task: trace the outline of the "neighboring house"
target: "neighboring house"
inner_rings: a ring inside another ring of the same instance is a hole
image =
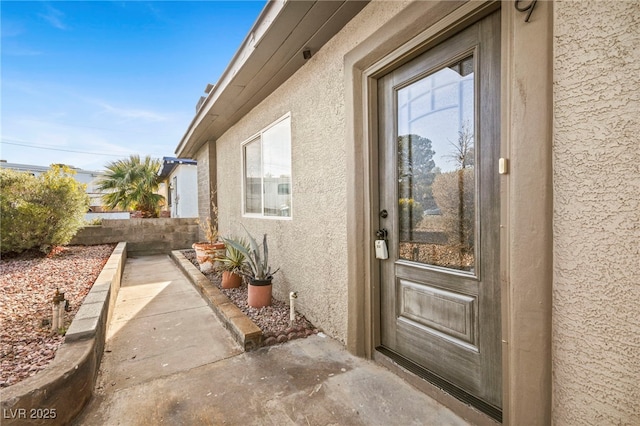
[[[74,178],[79,182],[86,185],[86,191],[89,196],[90,200],[89,212],[85,216],[86,221],[98,218],[109,218],[113,219],[120,218],[129,218],[129,212],[117,212],[107,211],[102,200],[102,193],[97,188],[97,181],[103,176],[103,172],[83,170],[75,167],[69,166],[75,173]],[[0,168],[5,168],[23,172],[27,172],[37,176],[48,171],[50,167],[9,163],[5,161],[0,161]]]
[[[269,234],[270,260],[281,269],[274,279],[274,294],[282,300],[297,290],[297,308],[318,327],[345,344],[352,353],[379,361],[472,422],[487,423],[493,418],[511,425],[640,424],[640,197],[639,159],[640,11],[639,1],[523,2],[443,1],[303,2],[269,2],[217,84],[212,87],[176,149],[177,156],[197,159],[199,217],[209,216],[211,188],[216,189],[221,235],[242,234],[242,224],[255,235]]]
[[[170,217],[181,218],[198,217],[198,202],[196,189],[197,187],[197,162],[190,159],[167,157],[163,157],[162,162],[162,166],[158,173],[164,184],[162,193],[165,197],[165,207],[170,213]]]

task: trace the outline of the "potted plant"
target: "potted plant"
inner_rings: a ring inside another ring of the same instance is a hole
[[[279,269],[272,271],[268,261],[268,256],[267,235],[264,234],[261,248],[256,241],[247,231],[249,238],[249,249],[234,241],[230,240],[227,243],[244,254],[249,271],[241,273],[249,279],[248,292],[248,304],[249,306],[258,308],[271,305],[272,287],[272,282],[273,276]]]
[[[198,220],[201,229],[205,235],[206,241],[193,243],[192,247],[196,252],[196,257],[202,272],[211,272],[214,267],[214,263],[225,254],[225,243],[218,241],[218,210],[215,201],[215,192],[211,193],[211,212],[212,216],[203,221]]]
[[[224,255],[218,258],[219,263],[218,270],[222,272],[222,288],[238,288],[242,282],[242,274],[246,272],[246,258],[245,254],[233,245],[230,243],[233,242],[243,247],[248,251],[249,247],[246,240],[237,238],[222,238],[226,246],[226,251]]]

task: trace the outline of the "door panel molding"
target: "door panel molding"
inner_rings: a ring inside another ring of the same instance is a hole
[[[399,320],[407,320],[425,328],[425,331],[436,334],[455,343],[458,343],[468,349],[477,350],[477,298],[463,294],[452,292],[428,285],[419,285],[410,281],[399,279],[398,284]]]

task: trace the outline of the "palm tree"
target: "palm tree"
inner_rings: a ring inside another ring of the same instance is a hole
[[[161,195],[156,193],[160,182],[157,174],[161,166],[160,160],[146,156],[142,161],[139,155],[132,155],[127,159],[123,159],[107,163],[107,171],[104,177],[97,182],[97,188],[102,191],[109,191],[101,197],[109,209],[119,207],[124,210],[137,210],[142,212],[143,217],[157,217],[161,203],[165,198]]]

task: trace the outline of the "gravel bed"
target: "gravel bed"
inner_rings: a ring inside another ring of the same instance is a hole
[[[219,273],[215,272],[202,273],[215,285],[246,315],[262,330],[263,336],[263,345],[271,345],[284,342],[298,338],[302,338],[321,331],[315,327],[301,314],[296,311],[294,324],[290,326],[290,309],[289,305],[272,297],[272,305],[261,308],[255,308],[247,306],[247,296],[248,288],[245,282],[238,288],[234,289],[225,289],[221,288],[221,278]],[[182,253],[192,264],[199,268],[194,250],[183,250]]]
[[[0,387],[7,387],[34,375],[46,367],[55,356],[56,351],[64,341],[64,337],[51,329],[52,307],[52,299],[57,289],[65,293],[65,299],[69,301],[69,311],[65,313],[64,326],[65,331],[69,327],[82,302],[113,251],[115,244],[106,245],[57,247],[46,256],[39,252],[29,252],[13,257],[0,259],[0,341]]]

